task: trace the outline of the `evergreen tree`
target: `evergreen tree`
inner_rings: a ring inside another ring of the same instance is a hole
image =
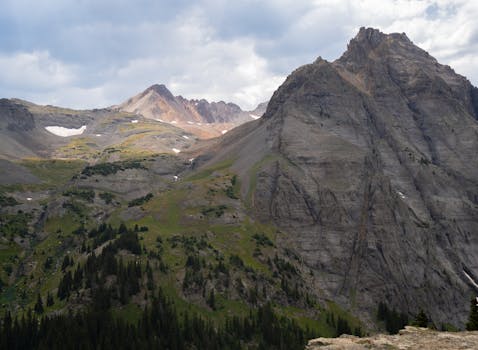
[[[34,307],[35,312],[38,314],[42,314],[44,312],[43,303],[40,294],[38,294],[37,299],[37,301]]]
[[[47,300],[46,305],[48,306],[52,306],[54,304],[54,300],[53,296],[49,291],[47,295]]]
[[[118,233],[121,234],[123,234],[127,232],[128,231],[126,225],[122,222],[119,227],[118,229]]]
[[[69,265],[70,267],[70,259],[68,255],[65,255],[64,259],[63,260],[61,268],[63,272]]]
[[[336,332],[337,336],[339,336],[342,334],[352,334],[352,332],[349,324],[347,320],[339,316],[337,321],[337,325]]]
[[[387,305],[383,302],[380,302],[378,306],[377,317],[378,321],[383,321],[385,325],[385,329],[391,334],[397,334],[399,330],[408,324],[408,318],[407,314],[398,312],[394,309],[389,309]]]
[[[211,291],[208,298],[207,303],[214,311],[216,307],[215,302],[215,297],[214,290],[211,290]]]
[[[423,312],[422,308],[416,316],[412,324],[413,326],[422,327],[427,327],[428,325],[428,318],[424,311]]]
[[[58,298],[62,300],[62,299],[69,297],[72,284],[72,276],[71,271],[68,271],[63,277],[60,281],[57,294]]]
[[[468,321],[466,325],[466,329],[469,331],[478,330],[478,302],[477,298],[472,298],[470,304],[470,311]]]

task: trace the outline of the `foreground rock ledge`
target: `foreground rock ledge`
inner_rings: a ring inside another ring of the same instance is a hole
[[[396,349],[408,349],[435,350],[478,349],[478,331],[468,332],[441,332],[423,328],[407,326],[405,329],[400,331],[398,335],[389,335],[379,334],[368,337],[361,338],[348,335],[343,335],[338,338],[319,338],[310,340],[306,348],[307,350],[326,349],[362,350],[363,349],[385,349],[389,350]]]

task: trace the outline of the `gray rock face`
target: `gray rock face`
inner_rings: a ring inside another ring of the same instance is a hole
[[[275,93],[262,119],[245,125],[226,135],[221,151],[211,162],[232,157],[243,184],[242,192],[259,219],[275,223],[288,233],[287,245],[294,247],[313,271],[318,294],[336,301],[372,322],[379,302],[384,301],[398,310],[414,314],[422,307],[437,325],[448,322],[463,327],[468,312],[469,298],[478,292],[478,156],[477,90],[464,78],[417,47],[403,34],[384,34],[374,29],[362,28],[341,58],[333,62],[320,59],[293,72]]]
[[[45,143],[42,133],[37,132],[38,126],[32,113],[24,106],[11,100],[5,99],[0,99],[0,158],[14,159],[20,157],[34,157],[47,152],[48,144],[48,138]]]
[[[196,108],[199,114],[203,117],[206,122],[210,123],[221,122],[219,123],[231,122],[241,118],[244,119],[250,120],[250,118],[245,118],[241,115],[246,113],[242,111],[240,107],[232,103],[226,103],[222,101],[218,102],[213,102],[209,103],[206,99],[202,99],[197,101],[195,100],[192,101]]]
[[[15,103],[7,99],[0,99],[0,130],[17,131],[27,131],[32,130],[35,126],[35,122],[33,116],[25,107]]]

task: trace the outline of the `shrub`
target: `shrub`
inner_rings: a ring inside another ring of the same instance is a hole
[[[138,206],[143,204],[149,201],[153,198],[153,194],[151,193],[146,194],[148,195],[134,199],[128,203],[128,205],[129,207]]]

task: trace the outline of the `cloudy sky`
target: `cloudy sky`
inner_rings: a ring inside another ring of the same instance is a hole
[[[242,0],[200,0],[196,1],[174,0],[1,0],[0,23],[0,97],[18,97],[42,104],[52,104],[76,108],[102,107],[116,104],[156,83],[165,83],[174,94],[235,102],[244,108],[252,108],[258,103],[267,99],[293,69],[314,60],[319,55],[328,60],[337,59],[361,26],[378,28],[385,32],[405,32],[412,41],[428,51],[441,62],[449,65],[478,86],[478,0],[443,1],[439,0],[269,0],[262,1]]]

